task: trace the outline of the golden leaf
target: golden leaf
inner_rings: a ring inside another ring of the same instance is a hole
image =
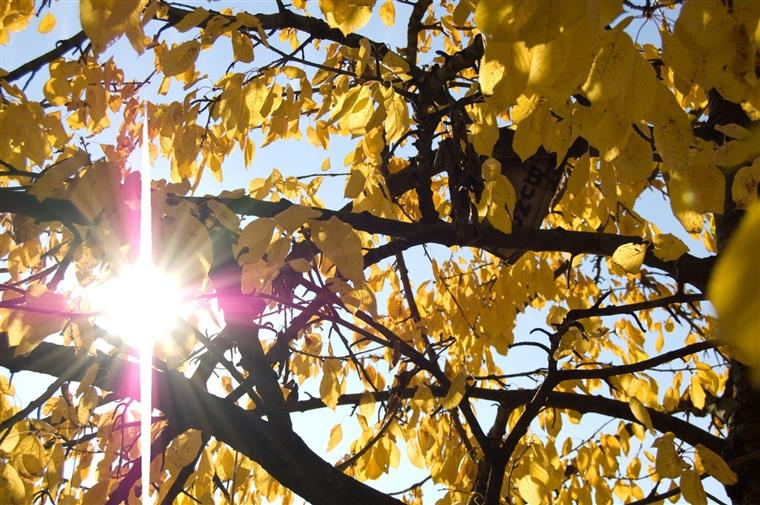
[[[315,219],[321,215],[320,211],[306,206],[294,204],[278,214],[273,218],[276,225],[282,229],[288,234],[292,234],[306,222],[311,219]]]
[[[738,479],[737,475],[728,465],[719,454],[706,447],[701,444],[696,444],[696,452],[699,457],[698,462],[703,467],[705,472],[714,477],[725,485],[733,485],[737,483]]]
[[[760,158],[757,158],[750,166],[741,168],[735,173],[732,185],[732,197],[738,208],[746,209],[754,202],[758,200],[758,188],[760,185]]]
[[[56,25],[56,20],[55,16],[51,13],[47,13],[42,19],[39,24],[38,29],[39,33],[47,33],[53,30]]]
[[[0,323],[0,329],[8,333],[9,346],[17,346],[15,355],[23,355],[32,351],[48,336],[61,330],[65,321],[65,313],[69,310],[67,301],[64,296],[48,291],[44,285],[34,284],[26,291],[26,303],[19,310],[7,309],[0,309],[0,314],[5,314]]]
[[[235,60],[247,63],[254,61],[254,55],[253,44],[250,38],[242,32],[235,30],[231,37],[231,41]]]
[[[653,240],[653,252],[655,256],[664,261],[675,261],[688,251],[688,247],[678,238],[672,234],[668,233],[666,234],[656,234]]]
[[[631,410],[635,417],[639,422],[645,426],[652,432],[654,432],[654,428],[647,408],[643,405],[639,399],[634,396],[629,398],[629,405]]]
[[[178,468],[182,468],[188,464],[192,463],[201,447],[202,441],[202,436],[201,431],[194,429],[189,429],[177,437],[172,441],[172,445],[176,447],[173,453],[172,463]]]
[[[197,26],[202,22],[207,19],[210,15],[209,11],[202,7],[198,7],[188,14],[185,15],[178,23],[174,25],[174,29],[180,32],[185,32]]]
[[[336,424],[331,430],[326,450],[328,452],[332,450],[341,442],[342,438],[342,427],[340,424]]]
[[[199,54],[201,47],[200,43],[194,39],[174,46],[169,50],[164,45],[159,52],[159,59],[162,71],[167,77],[181,74],[192,68]]]
[[[85,151],[77,150],[74,154],[56,163],[45,170],[42,176],[36,179],[30,191],[40,202],[51,196],[60,196],[64,191],[63,183],[78,171],[82,167],[89,162],[89,156]]]
[[[676,452],[674,442],[675,437],[673,433],[666,433],[653,442],[653,446],[657,448],[657,452],[655,460],[655,468],[660,477],[674,479],[679,476],[684,469],[689,467]]]
[[[623,268],[626,272],[633,273],[638,273],[644,260],[647,248],[646,244],[627,243],[618,247],[613,254],[612,259],[616,264]]]
[[[239,260],[246,263],[251,263],[260,259],[266,252],[271,241],[275,225],[275,220],[271,218],[259,218],[247,224],[240,234],[237,243],[241,249],[246,248],[249,250]]]
[[[80,21],[83,29],[88,38],[92,41],[93,47],[96,52],[101,52],[110,42],[130,29],[137,29],[142,35],[142,30],[139,18],[140,7],[146,0],[81,0],[80,7]]]
[[[336,360],[326,360],[323,366],[323,373],[319,387],[320,397],[325,404],[331,409],[335,409],[338,403],[341,388],[339,382],[338,373],[341,369],[341,363]]]
[[[319,0],[319,6],[322,12],[325,16],[330,26],[339,28],[345,35],[362,27],[369,21],[375,0]]]
[[[755,202],[748,210],[719,259],[712,272],[708,287],[708,295],[714,306],[719,318],[719,338],[733,347],[735,351],[735,357],[751,367],[755,383],[760,385],[760,340],[757,335],[760,324],[760,291],[753,280],[760,279],[760,264],[756,260],[757,251],[760,250],[760,202]]]
[[[680,482],[681,493],[684,499],[691,505],[707,505],[707,498],[701,480],[694,470],[688,469],[682,472]]]
[[[336,265],[341,274],[358,286],[364,281],[364,261],[361,252],[361,240],[352,227],[333,216],[328,221],[321,221],[313,220],[309,221],[312,228],[312,239],[317,247]]]
[[[367,179],[366,175],[360,167],[354,167],[351,171],[346,183],[344,194],[345,198],[354,199],[358,197],[364,189]]]
[[[526,502],[529,505],[541,505],[544,501],[544,496],[546,496],[546,488],[540,481],[531,475],[527,475],[521,479],[520,479],[518,487],[520,495]]]
[[[22,480],[19,474],[15,468],[9,464],[4,462],[0,462],[0,495],[3,499],[3,503],[9,505],[21,505],[28,502],[26,499],[26,489]]]
[[[440,406],[445,410],[449,410],[457,407],[464,397],[466,386],[466,381],[467,377],[466,373],[460,372],[451,382],[450,387]]]
[[[386,0],[379,10],[379,15],[381,19],[386,26],[392,27],[395,22],[395,8],[392,0]]]
[[[602,45],[595,57],[588,77],[582,88],[589,100],[593,103],[608,101],[616,97],[630,85],[630,77],[635,60],[636,54],[631,38],[621,27],[625,23],[622,23],[605,35]]]

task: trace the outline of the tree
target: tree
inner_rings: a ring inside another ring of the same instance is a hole
[[[136,377],[133,348],[106,334],[76,296],[76,287],[96,284],[129,257],[129,223],[135,212],[135,180],[127,158],[139,145],[145,95],[153,159],[170,159],[172,182],[153,182],[154,225],[172,246],[156,248],[159,264],[178,266],[182,285],[218,302],[223,329],[210,337],[188,323],[158,350],[152,376],[159,415],[154,422],[152,479],[164,503],[258,503],[264,498],[290,503],[296,494],[310,503],[427,503],[422,494],[444,488],[440,503],[651,503],[680,494],[689,504],[707,503],[703,479],[717,479],[735,504],[760,503],[760,395],[753,382],[760,359],[756,252],[758,247],[760,159],[759,5],[750,1],[543,2],[418,0],[301,0],[267,6],[258,3],[220,10],[153,0],[81,0],[81,30],[15,69],[0,71],[0,252],[2,279],[0,365],[12,374],[0,374],[0,503],[135,503],[140,464],[130,376]],[[256,171],[254,149],[293,139],[327,150],[338,136],[351,140],[344,172],[312,173],[311,160],[297,160],[308,176]],[[19,30],[49,31],[55,23],[52,1],[13,0],[0,5],[0,42],[12,44]],[[342,425],[358,423],[362,431],[335,465],[303,440],[291,415],[301,411],[330,426],[329,448],[341,443]],[[192,191],[206,170],[218,178],[241,169],[229,161],[240,154],[255,178],[249,187],[201,198]],[[418,481],[401,494],[386,494],[370,483],[401,462],[426,470],[435,486]],[[35,371],[56,378],[38,398],[23,406],[14,401],[13,373]],[[371,17],[406,26],[402,47],[363,35]],[[669,230],[642,216],[641,201],[660,198],[678,222]],[[344,177],[346,205],[327,208],[319,184],[327,176]],[[153,71],[130,74],[135,53],[156,56]],[[223,67],[198,70],[205,57],[230,58]],[[537,314],[546,324],[525,327],[526,313]]]

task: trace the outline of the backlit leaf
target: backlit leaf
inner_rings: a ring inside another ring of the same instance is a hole
[[[92,42],[94,49],[98,52],[102,51],[112,40],[126,32],[130,27],[136,28],[142,33],[139,20],[139,9],[145,0],[81,0],[80,7],[80,19],[83,30]]]
[[[755,258],[760,246],[760,202],[755,202],[748,210],[725,249],[712,272],[708,288],[708,295],[714,306],[719,318],[719,338],[734,348],[736,358],[752,367],[752,374],[757,384],[760,384],[760,340],[756,329],[760,326],[760,311],[756,310],[760,302],[760,291],[751,279],[760,279],[760,265]]]
[[[39,24],[38,29],[39,33],[47,33],[53,30],[56,24],[56,20],[55,16],[51,13],[47,13],[42,19]]]
[[[651,431],[649,432],[654,432],[654,429],[648,409],[644,406],[638,398],[634,397],[629,397],[629,405],[633,414],[638,421],[645,426]]]
[[[326,450],[328,452],[332,450],[341,442],[342,438],[342,428],[341,424],[336,424],[331,430]]]
[[[361,241],[359,237],[351,226],[334,217],[326,221],[311,220],[312,232],[312,239],[317,247],[329,258],[334,262],[341,274],[358,285],[364,281],[363,269],[364,263],[361,251]]]
[[[380,8],[379,13],[381,19],[386,26],[392,26],[395,21],[395,8],[392,0],[386,0]]]
[[[246,262],[254,262],[260,259],[266,253],[273,236],[275,224],[275,220],[271,218],[260,218],[247,224],[240,234],[238,240],[238,245],[241,249],[248,248],[248,252],[240,259]]]
[[[612,260],[626,271],[630,273],[638,273],[644,260],[647,248],[646,244],[627,243],[617,248],[613,254]]]
[[[5,503],[9,505],[21,505],[28,502],[26,499],[26,490],[24,484],[15,468],[9,464],[4,462],[0,462],[0,495]]]
[[[653,243],[654,246],[653,251],[654,255],[664,261],[672,261],[676,260],[688,251],[688,247],[678,238],[672,234],[668,233],[669,234],[658,234],[654,236]]]
[[[725,485],[735,485],[738,479],[736,474],[726,463],[720,455],[701,444],[696,445],[696,452],[699,457],[699,461],[705,472],[714,477]]]
[[[159,58],[162,71],[167,77],[181,74],[192,68],[199,54],[201,47],[200,43],[194,39],[174,46],[171,49],[165,48],[159,53]]]
[[[680,480],[681,493],[684,499],[691,505],[707,505],[707,498],[701,480],[694,470],[688,469],[682,472]]]
[[[451,382],[450,387],[440,406],[445,410],[449,410],[457,407],[464,396],[466,385],[466,379],[467,377],[465,373],[459,373]]]

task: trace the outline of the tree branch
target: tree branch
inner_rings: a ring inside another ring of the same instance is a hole
[[[171,407],[172,414],[188,415],[187,427],[195,427],[216,436],[217,432],[234,447],[258,462],[261,456],[260,449],[240,450],[254,443],[253,434],[227,433],[237,424],[223,417],[228,414],[243,423],[252,422],[252,431],[265,433],[265,447],[269,448],[271,433],[266,432],[267,424],[253,412],[243,411],[229,402],[205,392],[177,373],[169,372],[154,372],[156,393],[167,405],[158,406],[166,412],[165,407]],[[14,348],[9,347],[6,334],[0,332],[0,365],[12,371],[28,370],[55,376],[64,375],[76,358],[75,349],[43,342],[27,356],[14,356]],[[628,403],[599,396],[574,393],[552,392],[547,401],[547,407],[573,410],[583,413],[595,413],[636,422]],[[662,432],[672,431],[679,438],[692,445],[700,443],[719,453],[725,445],[725,440],[672,415],[650,410],[650,414],[655,428]],[[137,391],[119,379],[127,375],[136,365],[115,357],[99,354],[88,359],[88,365],[96,362],[100,365],[97,382],[98,386],[114,392],[113,398],[135,397]],[[516,408],[530,401],[536,390],[503,390],[469,387],[467,393],[473,398],[503,403],[507,408]],[[303,412],[325,407],[320,398],[309,398],[290,406],[290,412]],[[361,393],[341,395],[339,405],[355,405],[360,401]],[[448,389],[434,385],[431,390],[436,396],[445,397]],[[390,390],[374,393],[375,401],[387,401]],[[404,398],[412,398],[416,389],[411,388],[398,393]],[[197,393],[198,401],[189,401]],[[72,375],[70,380],[77,380],[78,376]],[[178,403],[174,405],[172,398],[176,399]],[[170,415],[170,421],[176,421]]]
[[[385,505],[401,505],[399,501],[341,473],[313,452],[297,434],[274,423],[264,421],[255,413],[243,409],[203,390],[175,371],[154,371],[153,378],[154,396],[157,400],[156,407],[165,413],[168,420],[180,430],[194,428],[212,436],[255,461],[283,485],[313,504],[340,504],[351,505],[357,503]],[[26,356],[14,356],[15,348],[8,347],[7,336],[0,333],[0,365],[13,371],[27,370],[59,376],[64,373],[75,359],[75,349],[53,344],[43,343]],[[135,397],[138,391],[122,377],[137,376],[136,364],[126,362],[116,357],[99,353],[87,361],[100,363],[96,384],[101,388],[112,391],[116,397]]]

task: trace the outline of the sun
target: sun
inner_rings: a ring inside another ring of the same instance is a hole
[[[184,296],[182,290],[171,276],[151,264],[139,261],[135,264],[126,267],[116,276],[94,289],[89,298],[93,309],[99,313],[97,324],[110,333],[115,335],[134,347],[151,346],[157,341],[171,334],[184,311]]]

